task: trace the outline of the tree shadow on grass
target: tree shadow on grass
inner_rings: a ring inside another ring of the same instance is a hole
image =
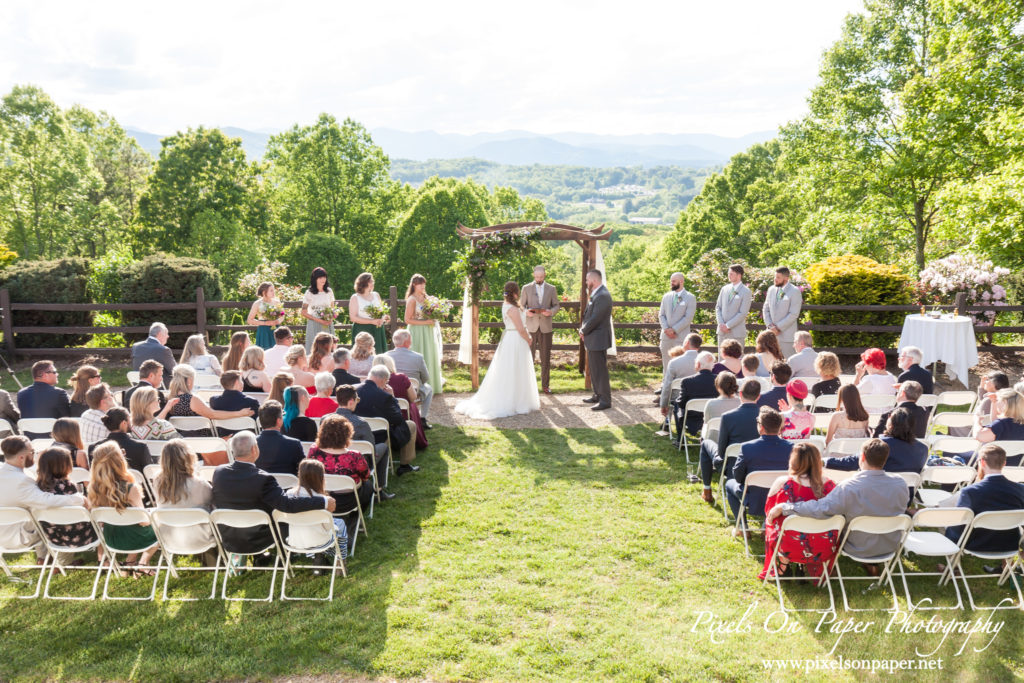
[[[360,536],[355,556],[349,559],[349,578],[336,580],[334,602],[304,602],[228,603],[219,598],[194,602],[73,602],[7,599],[5,590],[0,598],[0,630],[5,633],[4,657],[0,658],[0,678],[62,678],[178,680],[229,679],[312,674],[374,674],[374,661],[387,644],[390,583],[416,571],[419,562],[417,550],[423,522],[434,514],[441,492],[448,482],[448,465],[434,450],[420,455],[421,472],[391,479],[390,488],[398,497],[376,507],[373,520],[368,520],[369,536]],[[229,595],[265,595],[270,582],[267,576],[243,576],[230,579]],[[308,571],[288,584],[289,593],[326,595],[327,577],[312,577]],[[209,595],[211,577],[206,572],[171,582],[194,595]],[[147,579],[123,579],[116,585],[128,594],[143,594],[148,591]],[[63,586],[86,595],[92,580],[82,575]]]

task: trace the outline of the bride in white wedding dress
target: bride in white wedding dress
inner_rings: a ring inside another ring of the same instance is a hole
[[[519,414],[524,414],[541,408],[534,368],[530,336],[526,329],[523,313],[518,306],[519,287],[515,282],[510,281],[505,284],[502,317],[505,327],[501,340],[479,390],[471,399],[460,401],[455,407],[455,411],[476,419],[487,420]]]

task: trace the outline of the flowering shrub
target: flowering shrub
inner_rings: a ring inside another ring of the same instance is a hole
[[[248,298],[256,299],[258,286],[264,282],[270,282],[274,284],[277,298],[280,302],[301,301],[303,294],[302,288],[284,283],[289,264],[277,261],[269,261],[265,259],[256,267],[254,272],[247,274],[240,279],[236,288],[237,295],[243,300]],[[298,325],[304,326],[305,322],[295,307],[286,310],[284,324],[293,326]]]
[[[992,261],[984,261],[973,255],[954,254],[943,259],[932,261],[920,274],[915,290],[920,304],[949,304],[961,292],[966,293],[968,303],[973,304],[1002,306],[1007,305],[1005,287],[997,282],[1011,273],[1007,268],[994,267]],[[969,313],[976,325],[993,325],[997,311],[988,311]]]

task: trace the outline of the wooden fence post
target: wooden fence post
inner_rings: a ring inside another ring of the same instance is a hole
[[[11,356],[13,362],[13,356],[15,352],[15,344],[13,331],[13,323],[9,291],[6,287],[0,290],[0,309],[2,309],[2,330],[6,349]]]
[[[472,355],[471,364],[471,379],[472,387],[475,392],[479,387],[479,302],[473,302],[471,310],[471,351]]]
[[[205,295],[203,287],[199,286],[196,290],[196,307],[197,333],[206,336],[207,318]]]
[[[389,304],[390,312],[389,335],[393,335],[398,328],[398,300],[397,287],[393,285],[389,287]]]
[[[967,316],[967,296],[966,292],[958,292],[955,298],[955,308],[959,315]]]

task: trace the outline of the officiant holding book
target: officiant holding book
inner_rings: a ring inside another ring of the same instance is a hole
[[[560,305],[555,286],[545,282],[546,272],[543,266],[538,265],[533,270],[534,281],[524,286],[521,293],[521,304],[526,314],[526,328],[533,338],[532,349],[535,353],[538,348],[540,355],[542,392],[551,394],[549,386],[551,351],[553,332],[552,318],[558,312]]]

